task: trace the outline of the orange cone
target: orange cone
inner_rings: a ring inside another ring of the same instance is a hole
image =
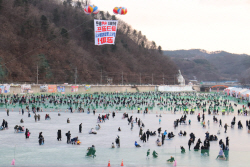
[[[124,166],[123,161],[122,159],[121,166]]]
[[[110,162],[110,161],[109,159],[108,166],[109,167],[111,167]]]

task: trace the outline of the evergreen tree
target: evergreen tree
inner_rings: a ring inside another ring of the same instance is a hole
[[[68,39],[68,33],[67,29],[63,28],[61,30],[61,36],[67,39]]]
[[[160,46],[158,46],[158,50],[161,55],[162,53],[162,47]]]
[[[2,0],[0,0],[0,12],[2,8]]]
[[[46,32],[48,29],[49,25],[48,24],[47,17],[43,15],[42,15],[40,20],[41,24],[41,29]]]
[[[58,23],[60,20],[60,16],[58,10],[59,9],[54,9],[53,14],[53,21],[54,23]]]

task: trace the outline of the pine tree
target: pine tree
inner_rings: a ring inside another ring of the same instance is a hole
[[[60,16],[58,10],[59,9],[54,9],[53,14],[53,21],[54,23],[58,23],[60,20]]]
[[[48,24],[47,17],[43,15],[42,15],[40,20],[41,24],[41,29],[46,32],[48,29],[49,25]]]

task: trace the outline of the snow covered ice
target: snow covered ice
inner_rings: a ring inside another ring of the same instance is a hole
[[[180,125],[174,130],[173,123],[174,120],[181,117],[181,114],[162,114],[161,123],[159,126],[159,118],[154,114],[148,114],[146,115],[129,112],[129,117],[132,113],[134,119],[139,117],[145,125],[144,132],[148,129],[151,131],[157,131],[158,127],[162,127],[162,131],[173,132],[176,136],[171,140],[166,140],[163,146],[157,147],[155,142],[158,136],[150,136],[148,143],[143,143],[139,138],[139,127],[135,123],[132,132],[126,118],[122,119],[122,112],[116,114],[115,118],[110,117],[105,123],[101,123],[101,129],[97,131],[97,135],[88,134],[89,130],[97,125],[97,118],[98,114],[102,114],[101,111],[97,111],[96,115],[84,113],[78,113],[60,112],[61,116],[56,112],[40,112],[41,117],[41,121],[35,122],[33,113],[29,119],[26,111],[24,115],[11,111],[9,118],[3,109],[0,113],[0,120],[4,119],[8,121],[9,125],[9,130],[0,131],[0,166],[11,166],[12,159],[14,158],[14,151],[16,146],[15,156],[16,166],[92,166],[96,167],[107,166],[109,159],[112,166],[120,166],[122,158],[126,167],[151,166],[174,166],[165,162],[172,156],[177,160],[177,166],[244,166],[248,166],[250,153],[249,137],[245,123],[249,117],[241,116],[236,116],[236,124],[240,119],[244,128],[240,130],[235,126],[232,130],[229,126],[228,133],[224,133],[224,128],[219,128],[219,123],[214,123],[212,119],[213,115],[205,115],[206,119],[206,124],[208,119],[210,120],[210,127],[202,128],[201,124],[197,120],[196,115],[187,115],[187,120],[191,119],[191,125]],[[202,156],[200,152],[193,151],[194,144],[191,147],[191,151],[188,150],[188,143],[189,135],[192,131],[196,136],[196,142],[200,137],[202,142],[205,140],[205,131],[218,136],[218,141],[214,141],[210,142],[210,156]],[[215,160],[220,150],[218,142],[221,138],[225,143],[226,136],[229,136],[230,142],[229,161]],[[30,130],[31,134],[30,139],[25,139],[24,133],[14,133],[14,125],[19,125],[24,126]],[[78,136],[82,145],[76,145],[66,144],[66,138],[65,134],[69,131],[71,132],[71,138]],[[93,145],[96,147],[96,158],[85,157],[87,148]],[[228,126],[233,118],[234,114],[217,117],[219,121],[222,117],[222,124],[228,123]],[[121,148],[110,149],[112,142],[114,142],[118,134],[120,136]],[[41,146],[38,143],[38,132],[42,132],[45,139],[45,144]],[[62,141],[57,141],[57,133],[58,129],[62,129]],[[180,130],[188,132],[186,137],[177,135]],[[155,160],[152,156],[153,149],[160,155]],[[150,159],[146,160],[146,153],[149,148],[151,151]],[[181,154],[180,146],[184,146],[186,150],[186,154]],[[143,147],[137,149],[134,145],[135,140]],[[44,119],[46,113],[50,115],[51,120]],[[82,123],[82,133],[79,133],[79,124]],[[24,121],[23,125],[19,122],[22,117]],[[217,130],[221,130],[221,134],[217,135]],[[122,132],[117,132],[120,126]],[[67,124],[67,118],[71,120]]]

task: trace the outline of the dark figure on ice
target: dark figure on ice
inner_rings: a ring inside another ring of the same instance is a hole
[[[60,140],[61,142],[61,137],[62,139],[61,134],[61,130],[58,130],[57,135],[57,140],[59,141]]]
[[[82,122],[79,126],[79,133],[82,133]]]
[[[70,143],[71,135],[69,130],[67,134],[66,132],[67,140],[68,145]]]

